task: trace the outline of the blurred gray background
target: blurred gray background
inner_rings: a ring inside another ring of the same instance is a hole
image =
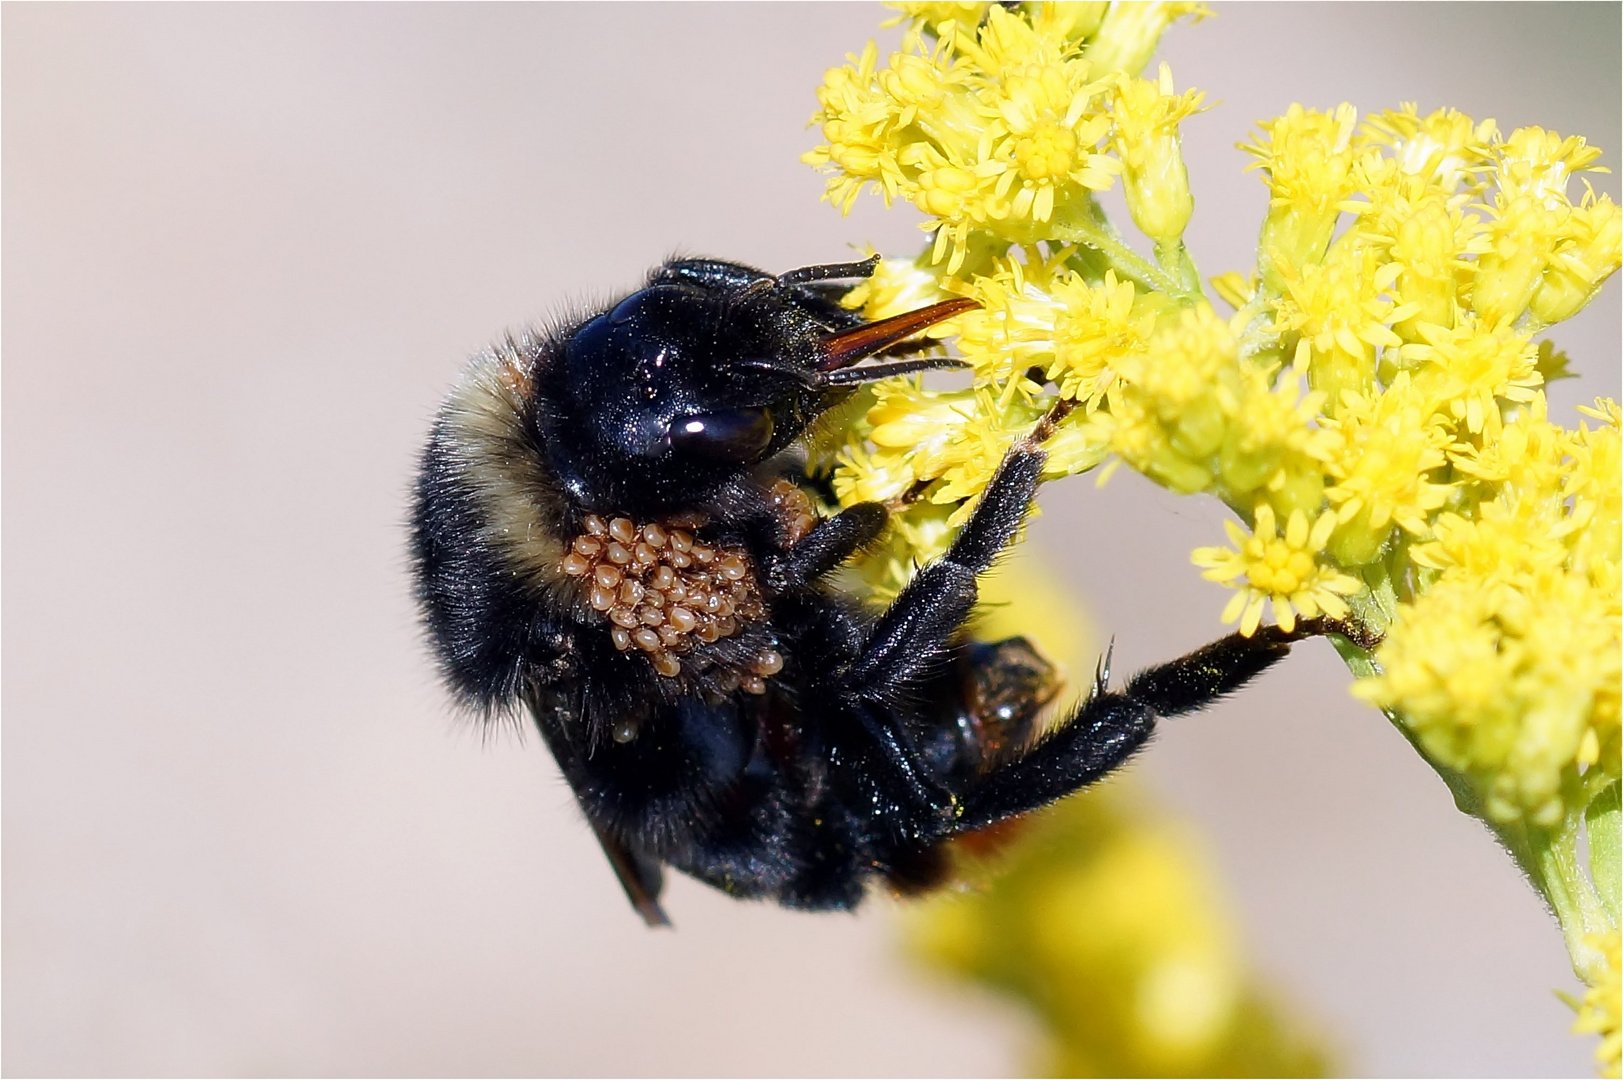
[[[797,915],[734,902],[680,879],[669,890],[675,933],[649,933],[631,913],[539,740],[482,737],[449,709],[418,636],[403,556],[404,507],[414,459],[435,406],[470,351],[565,301],[606,296],[678,248],[783,268],[846,257],[854,244],[910,253],[922,241],[911,212],[864,199],[849,220],[818,202],[822,181],[798,161],[822,70],[878,33],[878,6],[4,6],[4,1071],[10,1074],[999,1074],[1019,1069],[1026,1022],[1010,1006],[939,984],[898,957],[884,901],[857,917]],[[1355,1073],[1431,1075],[1589,1074],[1593,1038],[1575,1039],[1552,987],[1575,988],[1557,930],[1484,831],[1455,813],[1442,786],[1379,716],[1352,701],[1331,649],[1315,642],[1234,702],[1166,729],[1136,770],[1201,825],[1219,854],[1259,965],[1339,1037]],[[1172,30],[1163,49],[1179,80],[1222,104],[1184,125],[1198,209],[1189,239],[1203,273],[1247,267],[1266,194],[1233,144],[1293,101],[1376,110],[1405,100],[1587,135],[1615,166],[1620,141],[1618,5],[1218,5],[1218,18]],[[1084,479],[1049,489],[1032,542],[1059,556],[1126,671],[1216,637],[1226,592],[1199,579],[1188,550],[1223,538],[1216,503],[1175,499],[1124,473],[1100,490]],[[1593,394],[1619,394],[1617,286],[1555,336],[1585,377],[1553,389],[1559,419]]]

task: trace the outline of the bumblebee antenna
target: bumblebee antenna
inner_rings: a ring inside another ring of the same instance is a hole
[[[839,370],[825,375],[820,380],[822,385],[847,385],[864,383],[929,370],[962,370],[971,366],[964,361],[954,358],[938,357],[876,364]]]

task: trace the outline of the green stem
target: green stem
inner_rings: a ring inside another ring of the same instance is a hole
[[[1069,223],[1055,227],[1056,238],[1068,243],[1079,244],[1103,255],[1119,276],[1150,290],[1181,298],[1181,289],[1178,281],[1135,252],[1123,242],[1107,235],[1104,231],[1090,224]]]
[[[1133,251],[1120,237],[1089,199],[1092,212],[1089,216],[1071,215],[1062,220],[1057,218],[1050,223],[1052,238],[1061,242],[1080,245],[1102,255],[1119,277],[1130,280],[1150,291],[1160,292],[1172,297],[1182,304],[1191,304],[1202,298],[1197,275],[1192,292],[1188,287],[1181,270],[1177,273],[1170,272]]]
[[[1583,872],[1577,853],[1578,815],[1572,814],[1555,830],[1526,830],[1535,861],[1536,873],[1529,875],[1549,904],[1561,926],[1575,974],[1588,985],[1593,985],[1605,966],[1604,958],[1584,941],[1588,935],[1612,928],[1612,923],[1593,887]]]
[[[1180,282],[1181,296],[1188,298],[1205,298],[1200,275],[1185,245],[1180,240],[1167,244],[1157,243],[1155,248],[1156,260],[1162,269],[1176,276]]]

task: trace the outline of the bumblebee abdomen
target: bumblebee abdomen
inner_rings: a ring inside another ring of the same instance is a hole
[[[452,689],[465,701],[487,711],[514,705],[523,686],[527,664],[546,660],[557,619],[550,610],[574,588],[559,566],[568,547],[560,535],[565,504],[550,477],[527,414],[532,375],[541,344],[510,341],[475,358],[440,410],[420,469],[413,511],[412,550],[416,589],[433,645]]]

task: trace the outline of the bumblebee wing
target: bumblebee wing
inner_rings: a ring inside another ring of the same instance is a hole
[[[663,884],[663,872],[659,862],[642,855],[606,832],[595,822],[591,822],[594,833],[632,905],[650,927],[672,925],[658,902]],[[572,711],[564,695],[545,686],[532,686],[527,689],[525,699],[539,730],[566,776],[572,775],[576,758],[569,741],[560,734],[559,726]]]
[[[663,885],[663,872],[659,862],[641,855],[594,825],[594,831],[630,902],[650,927],[667,926],[672,925],[658,901]]]

